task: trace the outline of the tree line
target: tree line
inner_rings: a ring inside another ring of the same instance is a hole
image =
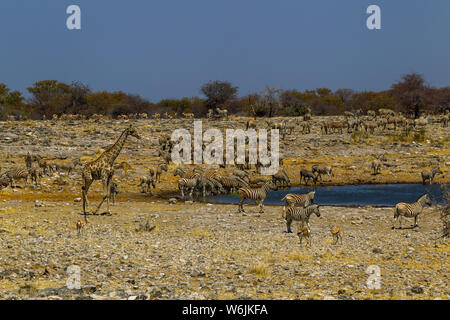
[[[80,82],[65,83],[54,80],[46,80],[37,82],[27,89],[30,96],[26,99],[20,91],[11,91],[6,84],[0,83],[0,119],[5,120],[10,114],[20,119],[35,119],[50,118],[55,114],[59,116],[63,114],[82,114],[89,117],[94,114],[99,114],[115,117],[121,114],[145,113],[149,115],[166,112],[172,114],[193,113],[198,117],[205,116],[209,109],[227,109],[229,114],[259,117],[288,116],[299,116],[311,111],[313,115],[336,115],[348,111],[362,110],[363,112],[385,108],[400,111],[416,119],[422,112],[437,113],[450,109],[450,87],[437,88],[427,85],[422,75],[414,73],[403,76],[387,90],[377,92],[373,91],[358,92],[351,89],[344,88],[333,91],[327,88],[300,91],[295,89],[284,90],[268,86],[264,90],[243,96],[238,96],[239,88],[226,81],[211,81],[201,86],[200,90],[201,96],[187,97],[179,99],[164,99],[158,102],[152,102],[138,95],[126,93],[122,91],[94,91],[87,85]]]

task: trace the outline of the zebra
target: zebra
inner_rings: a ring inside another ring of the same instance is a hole
[[[157,181],[155,182],[161,182],[161,175],[162,173],[167,171],[168,169],[168,167],[166,163],[162,163],[154,167],[151,167],[149,170],[150,175]]]
[[[24,179],[25,185],[29,184],[28,183],[28,179],[30,175],[29,171],[26,169],[19,169],[15,168],[17,169],[12,169],[7,171],[4,173],[10,180],[11,184],[11,188],[14,188],[14,180]]]
[[[306,207],[314,203],[315,190],[306,194],[296,194],[290,193],[285,196],[281,201],[285,201],[286,202],[286,206],[290,207],[293,206],[297,206]]]
[[[375,133],[375,130],[378,126],[377,122],[369,120],[370,121],[365,121],[363,124],[366,133],[368,132]]]
[[[178,180],[178,187],[181,192],[181,196],[183,200],[185,197],[184,190],[190,190],[189,195],[190,198],[192,199],[193,192],[196,187],[197,186],[199,177],[197,176],[194,178],[190,178],[192,179],[186,178],[182,178]]]
[[[287,229],[287,233],[292,233],[291,228],[292,221],[300,221],[301,223],[301,227],[302,229],[306,223],[308,230],[310,230],[309,218],[313,213],[318,217],[320,217],[320,212],[319,208],[320,206],[316,204],[313,204],[309,206],[304,208],[298,207],[289,207],[286,211],[285,217]]]
[[[29,152],[28,152],[26,156],[25,155],[25,160],[27,169],[31,169],[32,165],[32,157]]]
[[[238,169],[234,169],[233,171],[232,169],[232,175],[239,177],[239,178],[244,180],[245,179],[250,180],[250,176],[249,173],[243,170]]]
[[[219,117],[224,118],[227,120],[228,120],[228,110],[226,109],[221,109],[218,107],[217,106],[216,111]]]
[[[424,186],[425,185],[427,180],[429,180],[429,185],[433,184],[433,180],[435,176],[435,175],[439,174],[443,174],[443,173],[440,168],[436,166],[430,171],[423,171],[422,170],[421,175],[423,182]]]
[[[448,113],[443,115],[441,120],[442,124],[442,127],[446,128],[447,126],[448,128],[449,119],[449,115]]]
[[[10,185],[11,181],[10,181],[9,177],[5,176],[7,175],[4,175],[4,174],[0,176],[0,191],[3,188],[8,187],[6,186]]]
[[[113,205],[115,205],[115,198],[118,193],[119,193],[119,189],[117,183],[113,182],[111,182],[110,189],[110,195]]]
[[[186,172],[182,169],[180,168],[176,168],[174,171],[173,175],[176,176],[180,176],[180,178],[184,178],[191,179],[199,176],[200,174],[196,172]]]
[[[321,165],[313,165],[312,168],[312,172],[313,174],[317,173],[317,178],[320,178],[320,181],[322,181],[322,174],[327,174],[330,180],[333,175],[331,166]]]
[[[208,187],[211,191],[212,194],[215,190],[215,186],[209,178],[205,175],[201,174],[197,179],[197,184],[195,188],[202,190],[202,193],[203,197],[206,197],[206,190]]]
[[[218,176],[216,180],[220,182],[222,184],[223,188],[227,189],[230,192],[234,192],[232,191],[243,187],[248,189],[249,185],[246,181],[245,181],[236,176]]]
[[[139,186],[141,187],[141,193],[146,193],[150,192],[151,194],[151,187],[155,188],[156,184],[156,183],[155,179],[151,176],[143,176],[140,178],[140,182]]]
[[[258,188],[253,188],[245,187],[238,190],[239,197],[240,199],[238,207],[238,212],[245,212],[243,205],[245,199],[251,200],[255,202],[260,208],[260,213],[264,213],[264,207],[263,203],[270,189],[271,190],[277,190],[277,186],[270,180],[264,183],[262,187]]]
[[[302,179],[303,181],[304,179],[306,186],[311,178],[312,179],[315,185],[317,182],[317,176],[310,171],[306,169],[301,169],[300,172],[300,184],[302,183]]]
[[[40,185],[40,178],[42,178],[44,174],[42,169],[38,166],[33,166],[28,169],[29,175],[31,179],[32,183],[33,183],[36,185]]]
[[[409,218],[414,217],[414,227],[418,226],[417,222],[418,216],[423,210],[426,204],[427,205],[431,206],[431,200],[428,194],[424,194],[415,202],[410,204],[401,202],[396,205],[394,209],[394,220],[393,224],[392,229],[395,229],[395,223],[400,217],[400,230],[402,227],[402,216]]]
[[[287,187],[290,187],[290,180],[288,176],[284,170],[283,169],[279,169],[273,176],[272,174],[272,180],[276,185],[279,180],[281,183],[282,188],[286,183]]]
[[[380,160],[376,159],[372,161],[371,165],[371,169],[373,169],[374,173],[372,174],[376,175],[380,173],[381,169],[381,165],[382,165]]]

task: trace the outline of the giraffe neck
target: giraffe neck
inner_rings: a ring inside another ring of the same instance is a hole
[[[107,160],[108,164],[112,166],[116,158],[117,158],[121,151],[128,136],[128,129],[125,129],[114,145],[112,146],[106,151],[105,152],[103,156],[106,157],[106,162]]]

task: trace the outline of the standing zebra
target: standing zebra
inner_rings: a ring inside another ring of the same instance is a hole
[[[400,217],[400,230],[402,227],[402,216],[409,218],[414,217],[414,227],[418,227],[417,221],[418,215],[422,212],[425,205],[431,206],[431,201],[428,194],[424,194],[415,202],[410,204],[408,203],[399,203],[395,206],[394,211],[394,220],[392,229],[395,229],[395,223]]]
[[[311,178],[312,179],[315,185],[317,182],[317,177],[312,171],[305,169],[302,168],[300,171],[300,184],[302,183],[302,179],[303,181],[304,179],[306,186]]]
[[[19,169],[15,168],[17,169],[12,169],[5,172],[4,175],[6,175],[10,180],[11,184],[11,188],[14,188],[15,186],[14,180],[18,180],[23,179],[26,186],[28,183],[28,179],[30,175],[29,171],[26,169]]]
[[[253,188],[245,187],[238,190],[239,197],[240,199],[238,207],[239,212],[245,212],[243,205],[244,200],[246,199],[254,201],[260,208],[260,213],[264,213],[264,209],[263,203],[266,197],[269,190],[277,190],[277,186],[270,180],[263,184],[263,186],[259,188]]]
[[[429,185],[433,184],[433,180],[436,174],[443,174],[439,167],[435,166],[431,171],[425,171],[421,172],[421,176],[423,181],[424,186],[425,185],[427,180],[429,180]]]
[[[295,207],[289,207],[286,212],[285,217],[287,229],[287,233],[292,233],[291,228],[292,221],[300,221],[301,223],[301,228],[303,228],[305,224],[306,223],[308,230],[310,230],[309,219],[312,213],[313,213],[318,217],[320,217],[320,213],[319,206],[320,205],[314,204],[305,208]]]
[[[313,191],[306,194],[296,194],[290,193],[285,196],[281,201],[286,201],[286,206],[290,207],[291,206],[297,206],[306,207],[314,202],[315,191]]]
[[[185,188],[186,190],[190,190],[189,193],[189,197],[192,199],[193,192],[196,187],[197,186],[199,177],[197,175],[197,177],[189,179],[190,178],[182,178],[179,180],[178,181],[178,187],[181,192],[181,196],[184,200],[185,195],[184,192]]]
[[[380,160],[376,159],[372,161],[371,166],[371,170],[372,168],[374,172],[373,175],[376,175],[380,173],[381,169],[381,165],[382,165]]]
[[[330,181],[333,175],[331,166],[323,165],[313,165],[312,168],[312,173],[317,173],[317,177],[321,179],[319,180],[322,181],[322,174],[327,174]]]

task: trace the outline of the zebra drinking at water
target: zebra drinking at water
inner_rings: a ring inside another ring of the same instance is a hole
[[[190,189],[189,196],[192,200],[192,195],[194,190],[196,187],[197,186],[199,177],[197,175],[197,177],[189,179],[187,178],[182,178],[179,180],[178,181],[178,185],[179,189],[181,192],[181,196],[184,200],[185,195],[184,192],[185,189],[188,190]]]
[[[245,187],[238,190],[239,197],[240,199],[238,207],[238,212],[245,212],[243,205],[244,200],[246,199],[254,201],[260,208],[260,213],[264,213],[264,209],[263,203],[270,189],[271,190],[277,190],[277,186],[271,181],[266,181],[261,188],[253,188]]]
[[[421,172],[421,176],[423,181],[424,186],[425,185],[427,180],[429,180],[429,185],[433,184],[433,180],[436,174],[443,174],[439,167],[435,167],[430,171],[425,171]]]
[[[399,203],[395,206],[394,211],[394,220],[392,229],[395,229],[395,223],[399,218],[400,222],[400,230],[402,227],[402,217],[414,218],[414,227],[418,227],[417,221],[418,215],[422,212],[425,205],[431,206],[431,202],[430,198],[428,194],[424,194],[415,202],[410,204],[408,203]]]
[[[282,169],[280,169],[273,175],[272,176],[272,180],[276,185],[279,180],[281,184],[281,187],[285,186],[290,187],[290,180],[286,172]]]
[[[287,233],[292,233],[291,228],[292,221],[300,221],[301,223],[301,228],[303,228],[305,224],[306,223],[308,230],[310,230],[309,219],[312,213],[313,213],[318,217],[320,217],[320,213],[319,206],[320,205],[314,204],[305,208],[295,207],[290,207],[286,210],[285,217],[287,229]]]

